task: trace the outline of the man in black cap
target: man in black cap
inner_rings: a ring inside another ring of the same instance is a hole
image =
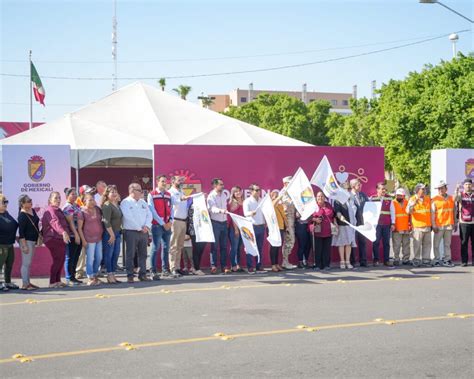
[[[463,183],[463,191],[460,190],[460,185],[457,186],[455,199],[459,210],[459,222],[461,242],[461,252],[462,266],[468,266],[468,252],[469,238],[471,242],[471,260],[474,253],[474,193],[472,190],[472,179],[466,178]]]

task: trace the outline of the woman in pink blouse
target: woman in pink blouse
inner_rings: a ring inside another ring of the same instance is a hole
[[[315,269],[330,269],[331,242],[332,240],[331,227],[331,223],[334,222],[334,211],[331,205],[326,200],[324,193],[320,191],[316,195],[316,199],[319,209],[319,210],[312,215],[312,222],[309,223],[309,230],[313,240],[313,248],[315,251]]]
[[[99,285],[103,282],[98,279],[98,274],[100,263],[102,259],[102,237],[103,233],[102,214],[100,209],[95,202],[94,195],[87,193],[84,197],[84,202],[85,206],[80,210],[82,210],[81,214],[78,218],[79,235],[81,236],[82,244],[86,249],[86,273],[89,280],[87,284],[90,285]]]
[[[50,251],[53,260],[50,272],[50,288],[59,288],[64,287],[67,285],[61,281],[61,273],[65,260],[65,252],[66,246],[70,241],[70,231],[68,223],[60,207],[61,200],[61,196],[59,192],[51,192],[48,201],[48,205],[42,218],[42,232],[44,244]]]

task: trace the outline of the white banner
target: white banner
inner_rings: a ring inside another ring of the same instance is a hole
[[[252,222],[248,219],[238,215],[232,213],[228,213],[232,218],[233,221],[237,226],[239,228],[240,234],[242,237],[243,243],[247,254],[254,256],[259,256],[258,246],[257,246],[255,234]]]
[[[382,204],[381,202],[375,202],[367,201],[364,206],[363,213],[364,225],[359,226],[355,226],[347,222],[346,222],[349,226],[353,228],[359,232],[372,242],[376,241],[376,229],[380,215],[381,208]]]
[[[193,220],[194,228],[196,236],[196,242],[215,242],[212,225],[205,198],[203,193],[199,193],[192,196],[193,200],[193,209],[194,207]]]
[[[48,199],[51,192],[56,191],[61,194],[62,206],[65,202],[65,198],[64,189],[71,186],[70,146],[66,145],[2,145],[3,175],[3,192],[9,201],[8,212],[15,218],[17,218],[18,212],[18,199],[20,195],[26,194],[33,200],[33,207],[40,218],[48,204]]]
[[[260,207],[266,221],[268,229],[268,235],[267,239],[269,243],[273,246],[281,246],[282,244],[280,231],[277,218],[273,204],[269,194],[267,194],[259,206]]]
[[[313,190],[309,181],[306,175],[302,169],[299,167],[286,189],[287,194],[289,195],[293,202],[298,212],[301,216],[301,219],[304,220],[308,219],[311,215],[319,209],[316,202]]]
[[[329,199],[337,200],[343,204],[347,202],[350,196],[348,192],[340,187],[335,177],[329,162],[326,156],[324,156],[315,172],[314,173],[312,178],[311,183],[319,187]]]

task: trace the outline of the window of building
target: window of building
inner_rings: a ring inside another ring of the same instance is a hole
[[[247,98],[245,97],[241,97],[240,100],[241,103],[246,103],[247,102]]]
[[[331,100],[331,104],[334,106],[336,106],[338,104],[337,100],[333,100],[335,99]]]
[[[342,105],[344,106],[348,106],[349,103],[348,100],[342,100]]]
[[[217,98],[213,97],[210,97],[211,100],[215,100]]]

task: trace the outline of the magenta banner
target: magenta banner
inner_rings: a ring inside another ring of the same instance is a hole
[[[263,190],[262,197],[269,190],[282,188],[282,178],[293,174],[301,166],[310,179],[323,157],[327,156],[338,181],[342,183],[355,178],[359,178],[363,185],[363,191],[370,195],[374,193],[376,183],[384,180],[384,149],[380,147],[325,147],[237,146],[173,145],[154,145],[154,177],[159,174],[174,175],[181,175],[186,177],[184,188],[186,194],[201,192],[209,193],[211,189],[211,182],[214,177],[222,178],[228,192],[235,184],[246,190],[251,183],[257,183]],[[265,265],[269,264],[268,244],[265,240],[263,255],[263,261]],[[207,267],[209,263],[209,253],[203,256],[203,267]],[[294,264],[297,260],[296,251],[292,252],[290,259]],[[332,258],[338,262],[335,249]],[[241,262],[246,262],[242,252]]]
[[[154,145],[154,176],[163,173],[169,175],[182,175],[186,177],[185,188],[186,193],[203,191],[207,193],[211,190],[211,182],[214,177],[223,178],[227,191],[235,184],[245,189],[254,182],[260,185],[265,191],[282,188],[282,178],[294,174],[298,167],[302,167],[310,179],[323,156],[327,156],[337,179],[341,183],[354,178],[359,178],[363,185],[363,191],[370,195],[375,192],[375,183],[384,180],[384,149],[380,147],[325,147],[237,146],[172,145]]]

